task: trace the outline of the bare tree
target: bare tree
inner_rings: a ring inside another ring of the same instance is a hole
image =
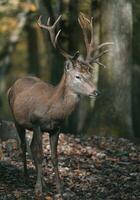
[[[132,108],[133,114],[132,112],[133,118],[133,125],[136,138],[140,136],[140,125],[139,121],[140,111],[138,108],[140,104],[140,92],[139,88],[140,82],[140,46],[140,36],[139,38],[140,32],[140,28],[139,30],[140,24],[140,1],[134,0],[133,3],[133,11],[134,9],[133,15],[134,19],[133,32],[133,60],[132,77]]]
[[[103,61],[107,67],[107,69],[100,69],[99,84],[99,90],[101,90],[102,96],[96,101],[94,112],[93,110],[92,124],[91,128],[94,128],[94,133],[107,134],[121,135],[132,136],[133,132],[132,127],[131,102],[131,68],[132,64],[131,57],[132,27],[132,5],[130,0],[107,0],[105,1],[101,1],[101,41],[113,41],[112,53],[104,58]]]
[[[45,46],[47,51],[46,56],[47,54],[47,60],[46,62],[48,67],[47,70],[50,75],[50,80],[55,84],[57,84],[63,72],[62,70],[63,60],[62,56],[60,55],[59,54],[57,50],[53,49],[51,43],[50,45],[49,36],[44,30],[43,32],[44,39],[45,43]],[[52,1],[48,0],[40,0],[39,2],[39,6],[40,14],[44,16],[42,20],[45,22],[46,18],[49,17],[51,18],[51,22],[54,22],[56,17],[64,10],[62,10],[63,6],[63,1],[61,0],[57,1],[57,4],[53,10],[53,5]],[[60,25],[61,27],[61,24]],[[61,41],[61,38],[60,39]]]
[[[34,28],[31,22],[29,22],[31,23],[26,26],[27,36],[28,53],[28,63],[29,61],[28,73],[33,75],[33,74],[37,76],[39,76],[40,72],[40,64],[39,59],[38,44],[38,38],[36,29]]]

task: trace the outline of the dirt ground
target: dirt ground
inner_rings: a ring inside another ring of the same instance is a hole
[[[140,147],[127,139],[119,138],[94,136],[89,138],[73,137],[75,136],[61,134],[60,137],[58,149],[59,163],[59,168],[63,186],[64,199],[69,200],[136,200],[140,200]],[[3,142],[2,147],[0,166],[0,200],[31,200],[35,199],[34,192],[34,188],[36,175],[34,166],[31,159],[28,155],[28,165],[29,179],[25,181],[24,178],[20,150],[16,148],[15,143],[11,143],[9,142]],[[47,187],[43,199],[48,200],[57,200],[57,195],[55,185],[54,173],[52,167],[50,155],[50,151],[48,137],[48,133],[43,135],[44,152],[43,171]]]

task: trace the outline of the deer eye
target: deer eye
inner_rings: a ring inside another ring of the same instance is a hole
[[[81,79],[80,76],[79,77],[77,74],[76,79]]]

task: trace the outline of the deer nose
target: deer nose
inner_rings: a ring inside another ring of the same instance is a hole
[[[96,90],[93,92],[94,97],[96,97],[100,95],[102,93],[100,91]]]

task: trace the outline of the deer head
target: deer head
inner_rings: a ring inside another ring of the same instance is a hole
[[[60,34],[61,30],[61,28],[55,35],[56,24],[60,21],[61,17],[61,15],[57,18],[53,25],[50,25],[50,18],[48,18],[47,25],[42,24],[41,21],[41,17],[39,17],[38,23],[40,27],[45,29],[49,31],[50,37],[52,43],[54,48],[57,48],[60,52],[65,58],[66,60],[65,64],[65,68],[64,70],[67,77],[66,82],[67,86],[74,92],[78,94],[82,94],[87,96],[94,97],[98,96],[99,92],[98,90],[97,92],[95,85],[94,86],[92,75],[93,63],[96,63],[102,66],[105,66],[101,63],[100,63],[98,59],[103,55],[108,52],[108,50],[104,50],[104,51],[97,54],[98,51],[104,46],[112,44],[111,42],[107,42],[95,47],[93,37],[93,18],[89,19],[85,17],[84,13],[80,13],[78,20],[84,36],[84,39],[87,52],[85,59],[80,56],[78,51],[72,56],[60,47],[60,45],[58,42],[58,38]],[[89,40],[89,36],[90,34],[90,38]]]

